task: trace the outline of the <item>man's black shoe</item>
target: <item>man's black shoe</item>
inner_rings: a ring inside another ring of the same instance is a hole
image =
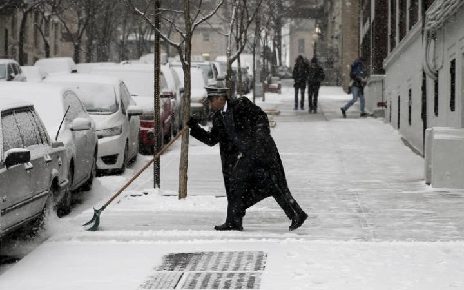
[[[292,222],[290,226],[289,227],[289,231],[292,231],[300,227],[305,221],[308,217],[308,215],[304,212],[301,214],[296,215],[294,219],[292,219]]]
[[[363,112],[364,113],[360,113],[360,117],[366,117],[369,115],[367,113]]]
[[[342,113],[343,118],[346,118],[346,110],[344,108],[340,108],[340,109]]]
[[[214,227],[215,230],[220,231],[242,231],[244,227],[232,224],[224,223],[224,224],[217,226]]]

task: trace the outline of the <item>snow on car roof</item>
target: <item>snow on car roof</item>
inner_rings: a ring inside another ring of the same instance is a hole
[[[107,76],[103,75],[76,73],[78,74],[71,74],[53,75],[48,77],[43,81],[48,82],[63,82],[74,83],[78,82],[89,83],[98,83],[116,85],[114,84],[119,84],[120,80],[119,78],[112,76]]]
[[[0,98],[0,110],[3,111],[11,109],[21,107],[25,107],[32,106],[34,105],[30,102],[27,102],[18,98],[10,98],[4,97],[6,98]]]
[[[0,59],[0,64],[14,63],[18,63],[14,60],[12,59]]]
[[[0,100],[11,98],[17,98],[33,104],[44,124],[49,134],[53,134],[57,132],[60,123],[63,117],[64,111],[63,113],[62,97],[65,92],[69,90],[63,86],[49,84],[37,83],[10,82],[10,83],[0,85]]]

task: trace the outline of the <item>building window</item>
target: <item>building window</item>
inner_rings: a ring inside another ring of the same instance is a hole
[[[303,39],[298,39],[298,53],[301,54],[305,54],[305,40]]]
[[[419,8],[419,0],[410,0],[409,5],[409,29],[410,29],[417,23],[418,19],[418,15],[419,11],[418,6]]]
[[[210,37],[209,32],[203,32],[202,36],[203,34],[203,41],[207,42],[210,41]]]
[[[396,0],[390,0],[390,33],[389,37],[390,41],[390,51],[392,51],[396,46]]]
[[[401,117],[401,96],[398,96],[397,105],[398,106],[397,109],[397,128],[400,129],[401,121],[400,123]]]
[[[399,0],[399,41],[400,41],[405,37],[407,30],[407,0]]]
[[[8,52],[9,45],[9,41],[8,43],[9,37],[9,33],[8,29],[5,29],[5,34],[4,49],[4,53],[7,57],[9,54],[9,50]]]
[[[438,116],[439,106],[438,101],[439,103],[439,82],[438,77],[434,82],[434,112],[435,116]]]
[[[38,13],[34,13],[34,15],[33,22],[34,20],[33,27],[33,36],[34,46],[36,47],[38,46],[39,36],[39,27],[38,29],[39,21],[39,15]]]
[[[58,23],[54,23],[53,28],[54,26],[54,54],[57,55],[59,54],[59,47],[58,43],[59,33],[59,28],[60,28]]]
[[[427,117],[427,80],[425,72],[423,72],[422,75],[421,96],[422,94],[421,105],[421,118],[424,124],[425,124]],[[424,131],[425,129],[426,125],[425,127],[424,125]]]
[[[412,124],[412,89],[409,89],[408,98],[408,121],[410,127]]]
[[[455,111],[456,93],[456,59],[452,59],[450,63],[450,109],[451,111]]]

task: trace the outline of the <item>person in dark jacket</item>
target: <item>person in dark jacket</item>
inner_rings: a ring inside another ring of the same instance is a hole
[[[307,79],[308,77],[308,65],[306,61],[302,55],[299,55],[296,60],[295,63],[293,70],[293,74],[295,93],[295,103],[294,110],[298,110],[298,91],[300,91],[301,97],[299,104],[300,104],[300,109],[304,111],[304,97]]]
[[[350,75],[351,81],[350,88],[352,95],[352,99],[344,106],[340,108],[343,118],[346,118],[346,112],[359,98],[360,102],[360,116],[365,117],[368,115],[365,111],[365,106],[364,87],[367,81],[366,78],[366,72],[364,64],[364,57],[359,57],[353,62],[351,66]]]
[[[325,74],[323,68],[319,64],[317,58],[314,56],[311,60],[308,70],[308,95],[309,109],[309,113],[313,112],[317,114],[318,96],[321,82],[325,79]]]
[[[214,228],[219,231],[242,230],[242,221],[247,209],[261,200],[270,196],[274,197],[291,222],[288,230],[294,230],[301,226],[308,216],[301,208],[292,196],[288,188],[284,170],[277,147],[270,133],[269,122],[267,116],[261,109],[245,97],[229,100],[227,98],[227,90],[222,88],[207,88],[210,107],[215,112],[212,118],[213,125],[210,131],[206,131],[198,125],[198,121],[191,117],[188,123],[193,137],[210,146],[219,143],[222,169],[228,204],[227,209],[227,215],[225,223]]]

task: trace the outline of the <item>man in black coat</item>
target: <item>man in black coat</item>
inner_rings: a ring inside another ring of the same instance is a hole
[[[305,58],[301,55],[299,55],[295,61],[295,64],[293,70],[293,74],[292,74],[294,81],[295,97],[295,101],[294,110],[298,110],[298,92],[299,90],[301,94],[300,103],[299,101],[301,111],[302,110],[304,109],[304,97],[307,79],[308,79],[308,64]]]
[[[188,124],[191,129],[190,134],[200,141],[210,146],[219,143],[223,174],[228,203],[227,210],[227,217],[225,223],[214,228],[219,231],[232,230],[242,230],[242,220],[245,215],[246,209],[267,197],[273,196],[284,211],[288,218],[292,221],[289,230],[294,230],[302,225],[308,216],[301,208],[292,196],[288,188],[284,170],[275,142],[270,134],[269,123],[267,116],[261,109],[245,97],[232,100],[227,100],[227,88],[207,88],[210,107],[215,112],[212,119],[213,125],[209,132],[200,127],[195,119],[190,118]]]
[[[311,60],[308,70],[308,91],[309,113],[313,112],[317,113],[318,100],[318,96],[321,83],[325,78],[324,70],[323,69],[318,62],[317,58],[314,56]]]

